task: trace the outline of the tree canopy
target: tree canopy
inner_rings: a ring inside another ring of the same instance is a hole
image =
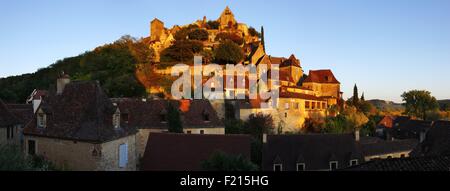
[[[93,50],[74,57],[65,58],[47,67],[39,69],[36,73],[19,75],[0,79],[0,96],[5,102],[16,103],[23,103],[29,95],[35,89],[42,89],[46,90],[55,86],[57,78],[62,71],[70,75],[72,80],[98,80],[107,93],[109,97],[141,97],[147,95],[144,86],[137,80],[134,72],[137,65],[142,64],[150,64],[154,54],[153,50],[148,47],[143,40],[137,40],[129,36],[125,36],[113,43],[101,46]]]
[[[174,133],[184,133],[181,119],[180,112],[172,103],[168,103],[168,107],[167,116],[168,123],[169,129],[168,127],[169,132]]]
[[[199,41],[191,40],[176,40],[174,44],[171,46],[165,49],[161,52],[161,61],[164,62],[184,61],[188,61],[193,60],[194,54],[200,53],[203,49],[203,45],[204,44]]]
[[[228,40],[226,40],[220,44],[218,48],[215,49],[214,54],[215,62],[219,64],[237,64],[241,61],[242,61],[244,57],[244,53],[241,47],[232,41]]]
[[[439,108],[438,102],[437,102],[436,98],[431,95],[431,92],[424,90],[410,90],[412,91],[404,92],[401,96],[402,98],[405,103],[404,102],[405,108],[405,114],[423,119],[423,120],[427,120],[427,112],[431,111],[436,110]]]

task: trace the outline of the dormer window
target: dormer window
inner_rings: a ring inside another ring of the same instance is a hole
[[[202,113],[203,121],[208,122],[210,121],[210,118],[209,113],[208,113],[205,111]]]
[[[331,171],[339,169],[338,168],[338,161],[330,161],[329,166]]]
[[[161,124],[162,123],[167,123],[167,113],[164,109],[160,114],[159,116]]]
[[[329,82],[327,81],[329,81],[329,76],[325,76],[325,81]]]
[[[280,172],[283,171],[283,167],[282,164],[274,164],[273,166],[273,170],[276,172]]]
[[[297,163],[296,167],[297,171],[305,171],[306,167],[305,163]]]
[[[113,125],[115,129],[120,128],[120,124],[121,118],[120,111],[121,110],[117,109],[115,114],[113,116]]]
[[[37,127],[40,128],[46,128],[46,117],[45,113],[41,112],[40,111],[37,115]]]

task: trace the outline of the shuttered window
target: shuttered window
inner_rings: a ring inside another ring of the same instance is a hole
[[[119,167],[121,168],[125,168],[127,166],[128,160],[128,148],[127,144],[121,144],[119,147]]]

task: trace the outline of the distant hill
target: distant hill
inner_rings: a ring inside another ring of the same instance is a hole
[[[445,99],[447,100],[438,100],[439,105],[441,110],[446,111],[450,111],[450,99]]]
[[[395,112],[402,111],[404,110],[404,106],[402,104],[393,102],[392,101],[388,101],[376,99],[372,100],[368,100],[368,102],[369,102],[375,106],[379,111],[388,112]]]
[[[110,97],[138,97],[146,95],[146,89],[135,76],[135,70],[138,65],[147,65],[146,61],[153,54],[149,51],[148,46],[139,41],[128,36],[125,36],[113,43],[100,46],[93,50],[74,57],[66,58],[30,74],[0,78],[0,98],[6,102],[11,103],[23,103],[31,92],[35,89],[42,89],[47,90],[55,87],[56,80],[62,71],[71,76],[71,80],[94,80],[99,81],[101,85]]]

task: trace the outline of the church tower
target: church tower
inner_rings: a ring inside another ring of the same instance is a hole
[[[150,36],[152,41],[155,40],[160,40],[160,39],[164,32],[164,23],[158,19],[156,18],[151,22],[151,26],[150,31],[151,32]]]
[[[228,6],[227,6],[223,12],[222,13],[218,20],[218,21],[220,24],[220,25],[219,29],[221,30],[232,29],[237,27],[237,22],[235,19],[234,15]]]

